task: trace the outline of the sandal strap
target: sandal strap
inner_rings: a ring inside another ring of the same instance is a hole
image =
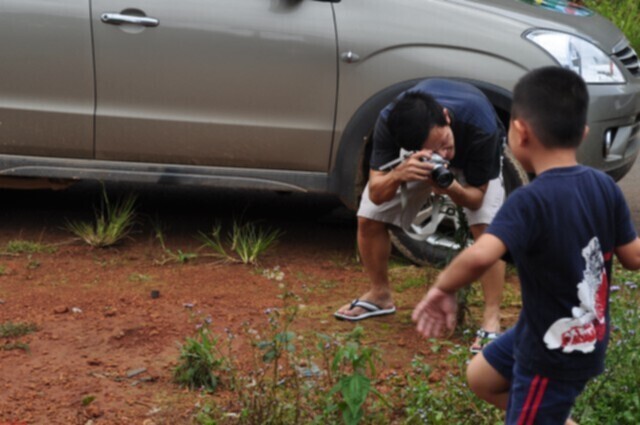
[[[501,334],[500,332],[490,332],[483,329],[478,329],[477,333],[476,331],[476,336],[480,338],[490,340],[494,340],[498,338]]]

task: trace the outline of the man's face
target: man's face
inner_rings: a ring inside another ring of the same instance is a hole
[[[431,150],[439,155],[446,160],[451,161],[455,154],[455,149],[454,138],[450,124],[442,127],[438,126],[433,127],[430,132],[428,137],[423,145],[423,149]]]

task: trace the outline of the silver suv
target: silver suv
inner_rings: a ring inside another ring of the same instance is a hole
[[[592,98],[589,117],[590,135],[580,151],[580,161],[621,178],[634,163],[640,143],[640,73],[637,57],[622,33],[605,18],[560,0],[341,0],[327,1],[299,0],[66,0],[44,1],[4,0],[0,6],[0,185],[54,184],[82,179],[200,185],[334,193],[348,206],[354,207],[367,176],[370,133],[378,113],[396,94],[426,77],[446,77],[470,81],[485,92],[507,124],[513,83],[529,69],[552,64],[572,68],[587,80]],[[429,234],[420,232],[434,218],[426,213],[407,242],[419,258]],[[516,164],[507,159],[508,190],[524,181]]]

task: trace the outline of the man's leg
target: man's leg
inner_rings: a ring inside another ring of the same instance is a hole
[[[500,332],[501,328],[500,323],[500,307],[504,287],[506,266],[503,261],[499,261],[493,266],[479,279],[482,287],[484,300],[484,310],[481,328],[488,332]],[[484,224],[478,224],[470,227],[473,237],[477,240],[484,232],[489,225]]]
[[[358,298],[361,300],[370,302],[384,309],[393,307],[393,303],[388,275],[388,261],[390,256],[391,248],[390,239],[386,223],[362,217],[358,217],[358,227],[357,232],[358,246],[362,262],[365,270],[371,282],[370,290]],[[359,307],[350,308],[350,304],[346,304],[338,310],[339,313],[350,316],[358,316],[366,312],[363,308]]]

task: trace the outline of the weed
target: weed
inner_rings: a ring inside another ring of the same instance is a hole
[[[192,389],[200,389],[211,392],[215,391],[218,387],[220,380],[219,374],[228,369],[228,359],[223,355],[218,347],[218,338],[213,336],[209,328],[207,319],[202,324],[198,325],[196,335],[194,338],[187,337],[186,342],[181,346],[180,351],[179,363],[174,372],[174,381],[180,385]]]
[[[13,254],[19,254],[26,253],[30,254],[37,253],[53,253],[57,251],[55,247],[37,242],[24,240],[12,240],[7,243],[5,250],[6,253]]]
[[[38,330],[37,326],[32,323],[18,323],[7,322],[0,324],[0,338],[13,338],[23,336],[34,332]]]
[[[162,259],[155,261],[159,264],[164,264],[171,261],[181,263],[185,263],[192,260],[196,259],[198,256],[198,254],[190,252],[184,252],[180,249],[175,251],[170,249],[166,246],[164,235],[163,227],[158,220],[153,222],[155,237],[160,243],[161,247],[164,252],[164,255]]]
[[[91,246],[96,247],[108,247],[116,244],[129,235],[135,223],[135,207],[136,197],[133,195],[129,195],[122,200],[117,201],[113,205],[109,200],[105,188],[103,187],[101,204],[99,209],[95,209],[95,222],[90,222],[76,221],[68,222],[65,228]]]
[[[251,264],[256,265],[260,256],[271,247],[275,245],[283,233],[279,229],[262,228],[255,222],[248,222],[242,223],[238,221],[234,221],[232,229],[228,236],[228,241],[230,245],[229,251],[225,249],[221,232],[221,226],[218,222],[213,228],[209,236],[201,232],[199,236],[205,247],[210,248],[214,255],[228,261],[237,261],[246,264]],[[235,252],[237,258],[228,252]]]
[[[3,276],[7,274],[7,269],[5,265],[1,265],[0,263],[0,276]]]
[[[147,274],[137,273],[131,273],[133,274],[129,275],[128,280],[134,282],[147,282],[152,280],[151,276]]]
[[[88,395],[88,396],[83,397],[81,402],[82,406],[86,407],[87,406],[91,404],[96,398],[96,397],[92,395]]]
[[[3,344],[0,348],[1,349],[5,351],[16,350],[21,350],[26,352],[30,352],[30,349],[28,344],[19,342],[14,342],[16,343],[7,343]]]

